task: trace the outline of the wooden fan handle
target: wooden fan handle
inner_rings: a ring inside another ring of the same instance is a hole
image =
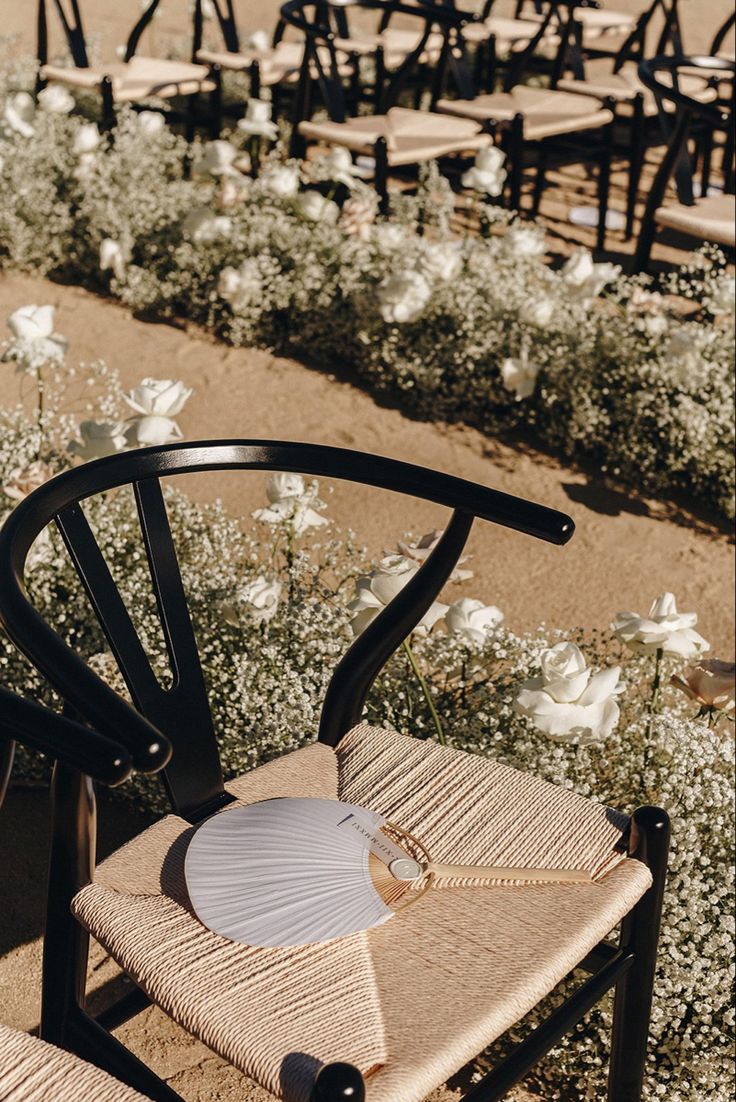
[[[584,869],[554,869],[502,867],[430,863],[425,870],[440,877],[451,878],[475,878],[530,881],[531,882],[559,882],[592,883],[592,875]]]

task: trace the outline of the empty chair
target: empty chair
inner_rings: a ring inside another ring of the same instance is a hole
[[[210,66],[138,55],[136,51],[142,35],[154,16],[161,0],[148,0],[126,43],[122,60],[91,65],[78,0],[64,0],[53,1],[71,56],[72,66],[48,64],[47,0],[39,0],[38,19],[38,35],[39,89],[49,81],[66,85],[75,90],[100,93],[103,126],[113,125],[116,107],[127,104],[137,108],[152,98],[170,100],[176,97],[185,97],[189,103],[184,115],[168,108],[167,117],[186,121],[187,137],[193,136],[197,118],[197,101],[201,93],[209,93],[209,108],[205,124],[211,136],[216,137],[220,128],[219,72]]]
[[[42,1036],[116,1069],[118,1076],[152,1099],[175,1102],[179,1096],[106,1032],[153,1001],[211,1048],[281,1098],[383,1102],[417,1102],[524,1015],[578,964],[590,975],[468,1095],[499,1100],[611,987],[616,986],[609,1102],[641,1098],[669,826],[664,812],[648,807],[629,817],[494,761],[362,723],[365,698],[380,669],[431,606],[456,564],[476,516],[555,544],[565,544],[574,531],[570,518],[554,510],[431,470],[376,456],[318,445],[262,441],[206,442],[164,446],[116,455],[62,473],[18,504],[0,531],[0,623],[56,690],[104,738],[123,748],[122,769],[161,770],[173,811],[93,869],[94,791],[83,760],[57,761],[54,779],[54,838],[44,956]],[[338,664],[325,696],[318,740],[225,783],[203,675],[167,515],[162,477],[225,470],[293,471],[348,480],[433,501],[453,510],[440,541],[412,579],[360,635]],[[187,893],[183,861],[199,827],[263,800],[287,796],[339,798],[379,812],[423,839],[439,861],[512,865],[582,869],[586,882],[481,887],[465,878],[427,892],[391,922],[347,937],[289,948],[257,948],[221,937],[197,920]],[[25,558],[36,537],[51,522],[58,526],[134,703],[117,695],[39,616],[24,591]],[[160,684],[84,513],[89,497],[133,484],[143,542],[173,676],[168,686]],[[137,985],[133,993],[95,1022],[83,1008],[88,934],[99,940]],[[604,939],[623,920],[619,945]]]
[[[582,29],[582,43],[586,50],[602,53],[607,52],[608,40],[631,33],[635,25],[636,17],[631,13],[603,7],[594,0],[576,0],[575,8],[576,18]],[[541,19],[548,7],[546,0],[517,0],[516,17]]]
[[[635,271],[645,270],[648,265],[658,226],[665,227],[688,235],[701,242],[710,242],[734,249],[736,232],[733,194],[708,195],[707,190],[697,197],[693,187],[694,164],[688,147],[693,120],[725,135],[724,158],[724,175],[726,187],[733,188],[733,110],[721,104],[705,104],[680,90],[679,69],[683,68],[689,73],[730,72],[733,78],[736,65],[723,58],[693,57],[660,58],[640,63],[639,73],[642,80],[660,102],[672,104],[677,112],[676,124],[672,129],[667,149],[651,186],[643,217],[635,259]],[[671,180],[676,184],[677,202],[668,201],[667,188]]]
[[[421,61],[431,36],[440,28],[446,33],[449,28],[459,25],[464,20],[445,7],[418,7],[395,0],[388,6],[380,0],[361,0],[360,7],[368,10],[385,9],[413,18],[420,23],[421,33],[413,50],[395,70],[380,80],[382,69],[379,64],[378,85],[374,94],[376,113],[369,115],[350,115],[348,108],[350,96],[341,79],[336,37],[331,27],[318,18],[311,24],[303,17],[304,0],[291,0],[281,8],[285,20],[304,32],[307,42],[295,109],[292,154],[303,155],[308,141],[343,146],[358,155],[371,156],[375,163],[375,183],[384,211],[388,200],[388,173],[390,169],[416,165],[435,159],[472,153],[490,144],[491,140],[480,124],[471,120],[450,120],[441,114],[397,106],[399,95],[406,89],[411,73]],[[319,92],[328,116],[327,121],[311,121],[314,89]]]
[[[589,75],[583,62],[584,50],[582,33],[578,21],[583,13],[592,9],[576,7],[574,17],[574,32],[576,40],[568,52],[565,67],[572,69],[572,77],[563,76],[555,85],[557,89],[589,96],[609,97],[616,103],[617,123],[624,128],[625,136],[616,151],[628,160],[628,175],[626,225],[626,237],[630,238],[633,232],[635,208],[646,148],[649,140],[660,141],[661,133],[658,118],[659,111],[656,96],[642,83],[637,70],[638,63],[645,58],[647,36],[655,29],[655,17],[661,19],[655,51],[657,55],[682,52],[677,0],[651,0],[650,4],[639,17],[635,26],[612,58],[609,72],[602,69],[602,62],[597,62],[594,74]],[[709,102],[716,96],[708,82],[696,74],[681,76],[681,89],[704,102]],[[654,119],[654,127],[646,125]]]
[[[524,48],[515,54],[504,78],[502,91],[478,95],[460,40],[447,52],[447,71],[456,97],[443,96],[435,101],[437,112],[481,123],[499,135],[510,162],[510,204],[513,209],[521,210],[522,171],[529,152],[536,157],[536,172],[532,202],[532,214],[537,214],[545,182],[545,171],[548,160],[573,157],[586,162],[597,161],[599,166],[598,181],[599,222],[597,245],[602,249],[605,236],[605,215],[607,209],[614,114],[610,105],[593,96],[578,96],[553,88],[537,87],[523,83],[525,72],[556,11],[550,7],[535,36]],[[564,52],[566,43],[563,39],[559,51]],[[583,141],[574,142],[579,135]]]

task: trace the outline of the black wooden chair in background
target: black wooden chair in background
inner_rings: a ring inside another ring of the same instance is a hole
[[[611,158],[615,118],[612,101],[595,95],[578,96],[556,88],[569,45],[571,22],[577,9],[576,1],[556,0],[548,6],[535,34],[523,47],[512,53],[503,74],[501,90],[479,95],[459,35],[444,56],[444,69],[436,85],[441,88],[446,82],[453,95],[434,96],[433,105],[438,112],[481,123],[495,135],[509,160],[509,207],[521,211],[523,171],[531,164],[535,171],[530,214],[537,215],[546,180],[546,167],[551,162],[579,161],[598,164],[598,218],[597,247],[603,249],[609,196]],[[551,87],[537,87],[526,83],[530,67],[534,65],[537,50],[551,30],[553,23],[557,30],[558,43],[551,73]]]
[[[153,109],[150,100],[167,100],[167,108],[163,112],[169,122],[183,122],[188,140],[192,138],[200,120],[210,137],[216,138],[220,130],[221,91],[219,68],[215,65],[204,65],[139,55],[137,51],[141,38],[155,16],[161,0],[148,0],[125,45],[123,59],[91,64],[78,0],[53,0],[53,5],[69,50],[72,65],[49,64],[47,0],[38,0],[37,53],[39,68],[37,92],[49,82],[65,85],[78,92],[99,95],[101,102],[101,122],[104,130],[114,126],[116,109],[126,103],[135,109]],[[200,114],[199,101],[203,94],[208,94],[208,109]],[[172,100],[185,100],[185,108],[179,111],[170,105]]]
[[[399,97],[410,91],[412,77],[423,63],[431,39],[442,38],[436,72],[442,68],[441,58],[449,48],[449,33],[467,20],[444,5],[423,5],[394,0],[356,0],[351,8],[402,16],[419,26],[414,47],[394,69],[385,67],[383,46],[376,46],[373,55],[376,73],[374,85],[369,94],[375,113],[367,115],[353,113],[356,92],[341,73],[338,38],[326,6],[320,7],[313,22],[304,13],[311,0],[289,0],[280,10],[285,21],[306,36],[306,46],[294,111],[291,154],[303,158],[309,141],[345,147],[355,155],[374,158],[374,180],[382,211],[388,208],[388,171],[412,168],[429,161],[467,156],[492,143],[482,125],[472,120],[451,120],[439,113],[399,106]],[[323,121],[312,121],[318,95],[329,117]]]
[[[616,989],[609,1102],[638,1102],[642,1087],[668,841],[668,816],[657,808],[641,808],[630,818],[493,761],[361,724],[365,699],[379,670],[424,615],[452,573],[476,516],[555,544],[565,544],[574,531],[570,518],[551,509],[431,470],[376,456],[318,445],[263,441],[213,441],[171,445],[120,454],[65,471],[18,504],[0,531],[0,623],[76,715],[95,730],[86,745],[81,726],[55,765],[53,784],[53,835],[45,942],[41,1036],[93,1061],[157,1102],[182,1100],[108,1032],[154,1001],[207,1044],[282,1098],[304,1097],[319,1071],[312,1097],[324,1102],[370,1099],[416,1102],[512,1024],[578,965],[590,975],[465,1097],[473,1102],[498,1100],[615,985]],[[224,784],[198,651],[168,519],[162,480],[169,476],[227,470],[288,471],[346,480],[426,499],[453,511],[433,554],[341,658],[326,692],[317,741]],[[227,807],[281,795],[354,797],[359,789],[365,806],[402,808],[402,800],[421,793],[417,814],[430,807],[438,836],[467,822],[469,854],[490,834],[502,862],[511,840],[539,861],[538,846],[546,847],[546,867],[585,867],[597,875],[591,884],[544,885],[544,890],[456,888],[431,892],[387,927],[300,950],[258,950],[235,944],[204,929],[190,910],[182,880],[183,852],[194,827]],[[126,683],[133,705],[114,692],[32,607],[24,588],[25,559],[37,535],[52,523],[59,530]],[[83,503],[97,494],[132,486],[172,675],[168,688],[159,683],[86,517]],[[94,788],[90,774],[115,784],[131,769],[161,772],[174,811],[94,869]],[[136,982],[132,993],[95,1020],[84,1010],[88,934],[98,939]],[[361,984],[374,984],[381,1011],[373,1010]],[[377,1062],[373,1051],[383,1028],[387,1047]],[[623,920],[619,945],[604,939]],[[353,954],[367,955],[356,971]]]
[[[734,194],[734,116],[732,103],[703,103],[682,91],[683,73],[718,74],[718,80],[730,73],[732,87],[736,69],[736,64],[722,57],[658,57],[639,65],[640,79],[662,105],[663,126],[669,126],[668,145],[649,192],[634,260],[634,271],[647,269],[658,228],[663,227],[688,235],[701,242],[712,242],[732,251],[736,246],[736,228]],[[703,132],[705,128],[724,137],[722,172],[724,190],[722,194],[708,195],[712,138],[704,139]],[[699,156],[707,162],[701,165],[699,195],[694,188]],[[698,140],[691,151],[689,147],[694,122],[699,124]],[[677,201],[669,201],[666,193],[671,181],[676,185]],[[676,109],[675,124],[670,123],[672,106]]]

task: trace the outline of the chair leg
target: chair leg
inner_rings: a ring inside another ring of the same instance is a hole
[[[644,158],[645,143],[643,101],[643,93],[638,93],[634,99],[632,116],[628,122],[631,128],[629,148],[629,165],[625,236],[626,240],[630,240],[633,234],[635,210]]]
[[[512,120],[509,148],[509,154],[511,159],[510,178],[510,191],[509,204],[511,209],[520,212],[521,208],[521,194],[523,163],[523,138],[524,118],[522,114],[517,113]]]
[[[615,118],[604,127],[602,135],[602,150],[601,154],[598,181],[598,210],[599,214],[596,241],[597,250],[603,250],[605,246],[606,224],[610,186],[610,174],[615,122]],[[608,100],[606,105],[614,107]]]
[[[153,1071],[98,1023],[82,1011],[71,1017],[69,1031],[74,1053],[112,1075],[155,1102],[184,1102],[181,1096],[156,1075]]]
[[[184,130],[185,138],[188,143],[193,142],[195,136],[196,124],[199,102],[199,92],[194,92],[188,97]]]
[[[222,74],[220,66],[214,64],[211,69],[211,75],[214,85],[210,98],[210,111],[209,128],[210,138],[216,140],[219,136],[222,124]]]
[[[640,1102],[643,1089],[654,978],[664,890],[666,878],[670,828],[667,813],[657,807],[644,807],[637,810],[632,818],[629,855],[646,863],[652,875],[654,883],[623,921],[620,946],[634,953],[635,963],[619,980],[616,986],[607,1102]]]
[[[103,76],[100,86],[102,101],[102,110],[101,129],[103,133],[107,133],[111,132],[115,124],[115,114],[112,79],[108,76]]]
[[[72,900],[79,890],[91,882],[95,860],[96,815],[93,782],[76,770],[57,762],[54,769],[51,793],[53,829],[49,870],[46,926],[44,935],[42,1001],[40,1034],[43,1039],[63,1047],[67,1045],[70,1019],[84,1007],[89,935],[71,913]]]
[[[539,146],[536,172],[533,191],[532,206],[532,215],[535,219],[538,217],[542,194],[546,183],[546,172],[547,150],[545,143],[543,141]]]
[[[374,145],[375,171],[375,185],[379,198],[379,211],[383,216],[387,215],[389,208],[388,185],[388,151],[386,139],[379,136]]]

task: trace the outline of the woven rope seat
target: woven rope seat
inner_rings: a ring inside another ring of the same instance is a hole
[[[297,82],[304,55],[304,43],[288,40],[283,40],[267,51],[248,49],[236,52],[201,49],[197,52],[197,59],[210,64],[217,64],[223,69],[235,71],[247,71],[258,61],[261,84],[268,87],[281,83],[293,84]],[[347,75],[351,72],[344,51],[338,51],[339,72],[343,75]],[[329,51],[322,46],[319,53],[324,65],[329,63]],[[311,66],[312,77],[316,79],[317,73],[316,66]]]
[[[112,83],[112,95],[115,102],[135,102],[152,97],[170,98],[179,95],[189,95],[199,91],[208,92],[214,88],[214,83],[207,78],[208,70],[205,66],[182,62],[135,55],[129,62],[117,62],[92,66],[86,68],[46,65],[42,67],[41,76],[46,80],[65,84],[82,89],[97,89],[104,78],[109,77]]]
[[[80,1102],[81,1098],[93,1102],[147,1102],[142,1095],[95,1067],[66,1052],[25,1033],[12,1030],[0,1024],[0,1102]]]
[[[163,1009],[206,1044],[281,1099],[305,1102],[318,1067],[329,1061],[349,1060],[366,1075],[368,1102],[417,1102],[529,1011],[616,925],[648,888],[652,879],[645,865],[623,855],[627,816],[496,762],[361,724],[341,740],[336,750],[317,742],[269,763],[229,783],[235,807],[274,797],[299,796],[339,799],[370,807],[420,839],[437,862],[586,868],[596,880],[589,884],[515,884],[443,879],[393,921],[369,931],[320,944],[284,949],[253,948],[232,942],[208,930],[195,917],[187,896],[183,867],[187,847],[197,828],[170,814],[98,866],[94,882],[77,894],[72,911],[112,956]]]
[[[655,96],[643,83],[638,76],[635,65],[630,65],[615,73],[605,74],[585,80],[563,79],[558,81],[557,88],[565,91],[604,98],[611,97],[624,107],[629,106],[637,94],[643,94],[643,108],[646,115],[652,117],[658,113],[658,106]],[[708,85],[701,75],[691,74],[680,77],[680,88],[682,92],[704,103],[711,102],[716,98],[716,90]],[[669,101],[663,101],[664,108],[670,112],[675,109]]]
[[[731,248],[736,247],[736,227],[733,195],[724,194],[698,199],[691,205],[676,203],[658,208],[653,216],[659,225],[708,241],[724,245]]]
[[[473,100],[440,99],[437,104],[437,110],[452,115],[484,121],[491,119],[501,122],[511,121],[518,113],[524,118],[524,137],[533,141],[602,126],[611,121],[612,113],[601,105],[599,99],[565,92],[519,85],[509,91],[476,96]]]
[[[310,139],[344,146],[356,152],[371,153],[375,142],[382,137],[386,139],[389,165],[394,166],[417,163],[422,160],[430,160],[454,153],[474,151],[490,144],[490,136],[481,132],[480,126],[475,122],[467,120],[451,120],[440,114],[393,107],[386,115],[356,116],[343,123],[327,121],[314,123],[305,121],[299,124],[300,133]]]

